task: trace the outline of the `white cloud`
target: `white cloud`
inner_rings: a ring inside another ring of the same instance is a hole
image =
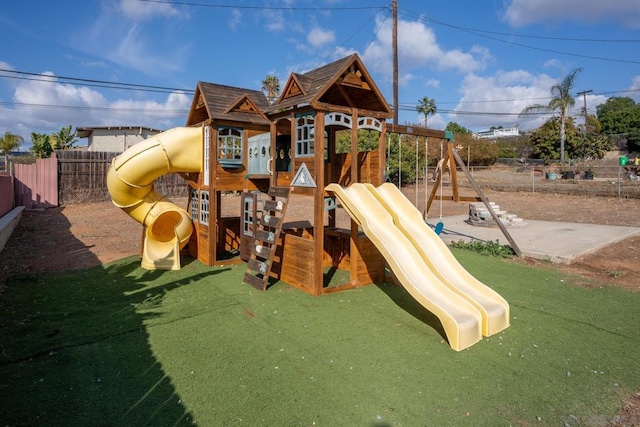
[[[618,23],[633,28],[640,28],[640,6],[637,0],[619,0],[611,1],[589,0],[538,0],[534,1],[528,0],[509,0],[503,18],[510,26],[519,27],[535,23],[559,23],[569,21],[588,23],[607,22]]]
[[[267,10],[262,14],[262,20],[266,27],[270,31],[274,31],[279,32],[285,30],[285,19],[281,11]]]
[[[231,13],[231,17],[228,24],[230,28],[234,30],[241,24],[242,20],[242,12],[238,9],[232,9]]]
[[[632,83],[628,90],[630,90],[637,91],[635,92],[631,92],[629,96],[629,97],[633,98],[636,102],[640,102],[640,75],[638,75],[633,78]]]
[[[315,27],[308,33],[307,37],[307,41],[314,47],[320,47],[334,42],[336,38],[334,32]]]
[[[448,122],[446,122],[442,114],[438,113],[428,117],[426,125],[430,129],[445,129]],[[418,124],[425,125],[425,119],[424,115],[416,112],[415,119],[413,123]]]
[[[458,49],[448,50],[439,44],[433,31],[419,21],[406,21],[400,20],[398,24],[398,43],[399,69],[409,72],[416,69],[427,66],[432,67],[440,71],[454,70],[466,73],[483,69],[486,63],[491,57],[489,51],[479,46],[475,46],[468,52]],[[392,76],[392,69],[391,22],[379,14],[376,21],[377,35],[376,39],[367,46],[362,56],[368,67],[388,77]]]
[[[436,79],[429,79],[425,82],[425,86],[428,87],[437,88],[435,89],[440,88],[440,81]]]
[[[76,57],[72,55],[68,54],[64,55],[68,60],[76,62],[84,67],[91,68],[102,68],[106,67],[106,63],[103,61],[91,60],[79,57]]]
[[[184,63],[183,57],[184,53],[189,48],[177,49],[172,52],[166,51],[164,54],[150,47],[149,44],[142,35],[144,32],[135,25],[130,28],[125,37],[120,40],[114,50],[106,53],[108,58],[121,65],[149,74],[157,74],[167,72],[175,72],[182,68],[180,64]]]
[[[587,110],[589,114],[595,115],[596,113],[597,106],[604,103],[609,98],[603,95],[586,95],[587,105]],[[583,99],[576,99],[576,105],[582,106]]]
[[[124,99],[109,100],[100,93],[88,87],[60,83],[52,73],[44,72],[45,78],[39,81],[24,81],[18,84],[14,91],[12,99],[13,105],[0,108],[0,134],[9,131],[24,136],[26,148],[30,146],[30,136],[31,132],[46,133],[58,131],[61,127],[70,125],[74,128],[78,126],[139,125],[162,129],[182,125],[186,114],[191,104],[191,97],[183,93],[174,92],[159,100],[147,99],[140,100]]]
[[[86,21],[86,25],[77,27],[73,34],[69,36],[74,49],[81,51],[91,58],[91,65],[109,67],[115,64],[150,75],[156,76],[181,71],[189,56],[194,40],[176,37],[176,29],[185,24],[176,19],[189,18],[189,15],[167,3],[143,2],[131,0],[103,0],[100,12],[93,21]],[[165,18],[156,22],[151,20],[158,17]]]
[[[180,71],[187,58],[191,48],[190,43],[180,43],[170,40],[165,40],[161,37],[150,38],[150,35],[143,25],[138,23],[125,26],[112,17],[104,17],[95,23],[91,33],[85,35],[81,42],[81,49],[94,56],[104,58],[121,66],[150,75],[161,75]]]
[[[122,14],[133,21],[141,21],[151,19],[157,16],[170,17],[175,17],[180,15],[180,12],[168,3],[145,2],[134,0],[120,0],[119,4],[119,8]]]
[[[472,73],[466,76],[463,81],[460,89],[462,96],[454,111],[458,111],[462,114],[450,113],[451,119],[473,130],[479,130],[486,129],[492,126],[513,126],[517,124],[524,130],[536,127],[549,117],[547,116],[531,119],[522,119],[517,116],[526,106],[534,104],[547,104],[550,98],[549,88],[557,82],[545,74],[536,75],[524,70],[502,71],[490,77],[482,77]],[[471,111],[487,114],[469,115],[463,113]]]
[[[560,60],[556,59],[552,59],[545,62],[544,61],[543,67],[546,68],[556,68],[563,69],[564,67],[564,65]]]

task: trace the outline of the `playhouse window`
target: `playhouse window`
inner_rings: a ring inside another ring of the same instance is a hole
[[[254,234],[253,228],[255,220],[253,215],[254,211],[254,195],[250,194],[245,196],[243,202],[243,231],[244,235],[251,236],[255,235]]]
[[[296,138],[295,153],[296,157],[310,157],[314,155],[315,131],[315,117],[311,114],[308,114],[297,117],[296,122]]]
[[[192,190],[191,192],[190,203],[190,216],[192,220],[197,222],[198,220],[198,207],[199,197],[198,190]]]
[[[209,210],[210,206],[209,199],[209,192],[205,190],[200,190],[200,213],[199,217],[200,219],[200,223],[204,225],[209,225],[209,215],[210,211]]]
[[[242,164],[242,129],[227,127],[221,127],[217,129],[218,135],[217,154],[219,162],[224,166],[238,166]]]

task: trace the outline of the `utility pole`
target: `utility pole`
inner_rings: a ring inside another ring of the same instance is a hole
[[[392,27],[392,38],[393,72],[393,124],[396,125],[398,124],[398,53],[398,32],[397,9],[397,0],[393,0],[392,7],[392,18],[393,22]]]
[[[587,111],[586,94],[593,92],[593,90],[588,90],[580,92],[579,91],[578,95],[583,95],[583,99],[584,105],[583,109],[584,119],[584,127],[583,134],[584,136],[587,132],[587,115],[588,117]]]

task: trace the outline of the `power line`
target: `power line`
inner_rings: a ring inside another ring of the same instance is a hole
[[[174,92],[181,92],[194,93],[193,89],[176,88],[160,86],[117,82],[92,79],[87,79],[75,77],[59,76],[53,76],[45,74],[22,71],[18,71],[0,68],[0,72],[12,74],[41,77],[45,81],[49,81],[54,78],[60,80],[66,80],[76,82],[83,82],[95,84],[105,84],[110,85],[114,88],[131,89],[131,88],[146,89],[156,89]],[[1,77],[8,77],[6,76],[0,76]]]
[[[109,111],[132,112],[143,112],[153,114],[184,114],[189,112],[189,110],[170,110],[164,109],[142,108],[101,107],[91,106],[77,106],[71,105],[49,104],[26,103],[10,101],[0,101],[0,105],[4,105],[39,108],[52,108],[61,109],[84,110]]]
[[[176,93],[176,90],[160,89],[149,89],[133,87],[125,87],[115,86],[111,84],[95,84],[83,82],[69,81],[60,82],[52,80],[51,76],[48,78],[44,78],[40,79],[31,77],[7,76],[0,75],[0,78],[42,82],[49,83],[56,83],[73,85],[77,86],[94,87],[123,90],[146,92],[167,93]],[[191,90],[187,91],[192,93],[195,91]],[[180,92],[186,92],[185,90]]]
[[[256,10],[272,10],[317,11],[335,11],[358,10],[386,9],[388,5],[380,6],[369,6],[347,7],[324,7],[276,6],[250,6],[234,5],[216,4],[192,2],[188,2],[165,0],[136,0],[140,2],[166,4],[184,6],[216,8],[241,9]]]
[[[500,32],[475,28],[460,26],[451,24],[428,17],[422,18],[423,15],[403,8],[410,15],[412,15],[418,19],[422,19],[440,25],[460,30],[464,30],[473,32],[497,35],[510,37],[523,38],[558,41],[580,42],[599,43],[640,43],[640,39],[615,39],[597,38],[561,37],[542,36]]]
[[[640,64],[640,61],[627,60],[623,59],[609,58],[595,56],[562,51],[554,49],[539,47],[502,39],[500,38],[485,34],[488,31],[477,30],[446,23],[430,18],[426,18],[419,14],[410,11],[417,20],[425,22],[429,22],[448,27],[477,36],[507,44],[525,48],[535,50],[570,56],[596,60],[611,62],[635,64]]]
[[[484,104],[493,103],[512,102],[516,102],[527,101],[527,102],[543,100],[549,100],[553,98],[551,95],[547,97],[524,98],[502,99],[481,100],[463,101],[438,101],[437,103],[438,105],[449,104]],[[613,94],[620,94],[636,92],[640,92],[640,89],[628,89],[626,90],[617,90],[596,92],[592,92],[592,96],[605,96]],[[413,105],[408,103],[404,103],[401,105]],[[577,93],[576,97],[582,94],[581,93]],[[416,107],[419,104],[415,104]]]
[[[193,94],[194,90],[178,88],[121,82],[108,81],[64,76],[59,76],[12,70],[0,69],[0,72],[15,74],[10,76],[0,74],[0,78],[6,78],[33,81],[38,81],[46,83],[59,83],[123,90],[130,90],[146,92],[169,93],[182,92],[186,94]],[[508,102],[534,101],[551,99],[553,97],[525,98],[484,100],[464,101],[441,101],[437,104],[482,104]],[[618,90],[593,93],[594,96],[640,92],[640,89],[631,89],[627,90]],[[490,113],[484,112],[439,109],[440,112],[471,115],[475,114],[490,115]],[[109,108],[78,106],[73,106],[51,105],[43,104],[40,106],[54,108],[101,109],[110,110]],[[404,103],[399,106],[399,110],[409,111],[415,109],[418,104],[410,104]],[[2,102],[1,105],[15,105],[36,107],[40,104],[30,104],[14,102]],[[512,115],[517,113],[491,113],[491,115]],[[150,111],[147,109],[141,109],[140,111]],[[111,110],[120,110],[113,107]],[[62,83],[58,80],[64,80]],[[177,112],[182,110],[174,110]],[[138,111],[135,109],[131,111]]]

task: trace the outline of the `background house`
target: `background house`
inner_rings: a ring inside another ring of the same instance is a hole
[[[139,142],[148,138],[161,132],[161,130],[140,126],[108,126],[104,127],[77,127],[75,133],[78,138],[87,138],[87,151],[116,152],[120,153]]]

